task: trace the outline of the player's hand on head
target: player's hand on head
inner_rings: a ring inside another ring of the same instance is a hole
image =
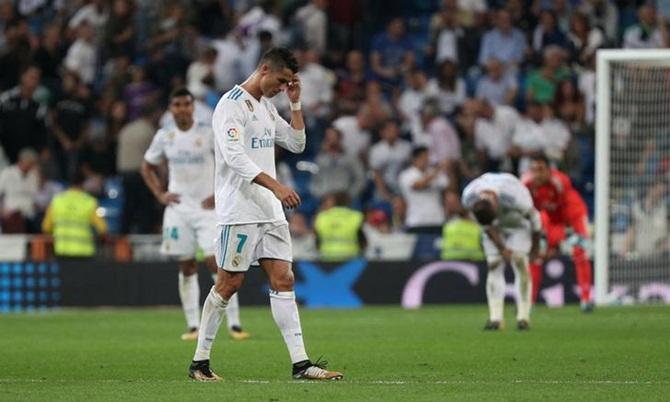
[[[274,195],[279,199],[284,207],[289,208],[296,208],[300,205],[301,201],[300,197],[294,190],[287,186],[281,185],[274,191]]]
[[[293,79],[287,84],[286,91],[288,97],[291,102],[297,102],[300,100],[301,88],[301,83],[299,78],[297,74],[294,74]]]
[[[501,249],[501,255],[504,260],[506,263],[510,263],[511,262],[512,252],[510,249],[506,248],[505,247],[502,251]]]
[[[180,203],[180,195],[178,194],[167,192],[163,192],[159,198],[159,200],[163,205],[167,205],[176,204]]]

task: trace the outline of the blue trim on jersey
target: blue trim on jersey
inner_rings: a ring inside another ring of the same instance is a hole
[[[233,100],[238,100],[241,96],[243,93],[242,89],[240,88],[238,88],[238,92],[239,91],[234,97]]]
[[[224,235],[223,233],[224,239],[223,253],[223,257],[221,260],[221,264],[223,269],[225,269],[225,260],[227,253],[228,242],[229,238],[229,234],[231,226],[227,225],[224,230]]]
[[[240,89],[236,87],[231,91],[227,97],[227,99],[233,99],[234,101],[234,97],[238,95],[241,91]]]

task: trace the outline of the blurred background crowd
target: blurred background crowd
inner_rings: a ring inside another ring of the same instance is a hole
[[[293,48],[299,60],[303,109],[307,121],[308,147],[302,156],[278,152],[278,179],[298,189],[304,204],[289,217],[294,238],[311,232],[315,213],[325,204],[334,202],[332,195],[345,193],[353,206],[365,213],[365,221],[378,232],[436,233],[447,219],[458,215],[460,190],[472,179],[487,171],[508,171],[522,176],[528,169],[528,157],[541,152],[567,173],[588,203],[592,202],[594,157],[595,53],[598,48],[661,48],[669,45],[670,2],[605,0],[223,0],[0,0],[0,190],[3,233],[36,233],[50,199],[65,188],[76,171],[85,174],[84,189],[96,196],[112,233],[160,233],[161,208],[143,184],[138,168],[157,128],[170,124],[171,116],[165,112],[168,94],[175,87],[186,86],[196,97],[195,119],[209,121],[220,95],[249,76],[262,53],[273,45]],[[274,99],[280,111],[287,112],[289,103],[283,94]]]

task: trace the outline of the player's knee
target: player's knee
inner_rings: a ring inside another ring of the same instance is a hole
[[[272,289],[278,291],[289,291],[293,290],[295,280],[292,270],[287,270],[287,271],[273,276],[270,280],[270,284]]]
[[[183,260],[179,262],[179,266],[180,270],[184,276],[189,276],[193,275],[197,273],[197,264],[195,260],[194,259],[191,259],[187,260]]]
[[[215,285],[215,289],[224,299],[228,299],[241,288],[243,281],[244,277],[244,273],[224,273],[224,275],[218,277]]]

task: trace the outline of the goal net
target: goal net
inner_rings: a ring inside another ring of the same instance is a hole
[[[669,206],[670,162],[670,50],[601,50],[597,57],[597,79],[595,249],[595,274],[596,304],[658,302],[670,303],[670,240],[668,236],[670,210]]]

